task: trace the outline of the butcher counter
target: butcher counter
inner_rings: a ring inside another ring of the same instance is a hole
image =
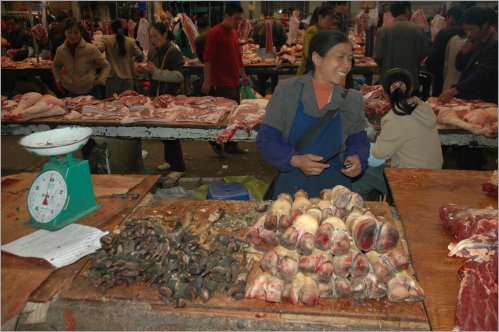
[[[20,330],[44,330],[48,329],[65,330],[232,330],[332,330],[339,329],[362,330],[428,330],[429,326],[422,302],[389,302],[386,297],[378,300],[357,300],[352,297],[337,299],[322,299],[314,306],[293,305],[284,303],[270,303],[256,299],[233,300],[225,294],[216,293],[206,304],[197,299],[187,304],[186,308],[175,308],[171,305],[165,304],[160,300],[158,290],[143,282],[112,287],[106,290],[92,286],[89,276],[89,259],[85,258],[70,266],[54,271],[38,261],[28,264],[28,260],[5,254],[9,259],[3,269],[9,278],[2,278],[2,289],[9,289],[15,281],[16,287],[7,294],[2,293],[2,313],[7,310],[6,306],[18,298],[15,294],[22,293],[24,301],[18,301],[16,314],[22,309],[25,301],[29,300],[22,314],[2,323],[4,328],[15,327]],[[164,199],[149,196],[132,212],[133,218],[147,218],[165,223],[164,215],[171,220],[179,218],[198,234],[208,234],[228,232],[241,239],[245,238],[247,227],[238,228],[233,226],[232,219],[249,218],[251,224],[265,212],[256,212],[257,201],[239,201]],[[389,220],[393,219],[389,206],[382,202],[365,202],[372,212]],[[225,220],[230,220],[226,226],[218,226],[208,221],[208,216],[221,208],[224,212]],[[27,277],[16,282],[13,278],[23,271]],[[407,246],[402,234],[399,248],[406,251]],[[103,227],[94,222],[94,226],[109,230],[111,223]],[[400,223],[394,220],[401,232]],[[20,215],[26,214],[21,207]],[[124,212],[119,220],[123,222]],[[9,239],[17,237],[13,233]],[[11,186],[8,190],[17,190]],[[257,260],[262,257],[256,254]],[[17,227],[28,228],[23,225]]]
[[[393,169],[387,168],[385,173],[395,206],[402,222],[408,243],[409,251],[418,280],[425,291],[426,296],[424,302],[432,330],[452,330],[455,325],[455,312],[460,284],[457,273],[465,260],[455,257],[448,257],[448,244],[455,241],[454,236],[444,229],[439,217],[439,208],[446,203],[451,203],[467,206],[471,208],[484,208],[490,206],[498,208],[497,196],[490,196],[482,191],[482,184],[490,179],[492,172],[443,170]]]
[[[237,301],[218,294],[206,303],[192,302],[185,308],[175,308],[160,301],[157,290],[142,284],[112,287],[106,291],[92,286],[88,279],[89,260],[85,258],[67,267],[55,270],[42,262],[30,259],[25,259],[2,253],[2,325],[3,329],[112,330],[225,330],[230,329],[253,330],[329,330],[333,329],[372,330],[451,330],[454,326],[454,313],[459,285],[456,272],[463,260],[447,257],[447,245],[453,238],[441,226],[437,210],[443,204],[449,202],[476,207],[497,206],[497,198],[488,196],[481,191],[481,184],[490,178],[491,172],[466,171],[386,169],[386,174],[397,210],[391,209],[385,202],[364,202],[374,213],[393,220],[401,233],[400,245],[409,253],[413,271],[427,295],[423,302],[389,303],[386,299],[357,301],[352,298],[320,300],[318,305],[312,307],[279,303],[268,303],[256,299]],[[212,232],[207,219],[211,212],[223,209],[227,215],[248,215],[248,211],[255,208],[257,202],[172,199],[158,199],[148,195],[137,208],[138,201],[119,200],[104,213],[112,221],[105,223],[104,215],[93,213],[81,222],[109,231],[132,213],[136,218],[155,214],[172,216],[190,214],[190,223],[201,232]],[[17,221],[26,217],[24,202],[26,198],[25,187],[35,175],[23,173],[20,182],[7,182],[2,185],[2,245],[33,230]],[[132,191],[144,194],[157,179],[149,176]],[[105,176],[94,176],[94,187],[98,187]],[[241,238],[245,233],[243,229],[234,235]],[[24,308],[25,312],[15,317]]]
[[[222,132],[227,125],[227,117],[218,124],[182,123],[170,123],[146,122],[127,124],[121,124],[119,120],[67,120],[60,118],[43,118],[22,122],[16,122],[2,121],[2,135],[27,135],[36,132],[44,131],[57,128],[71,126],[84,126],[91,127],[95,136],[132,139],[175,139],[209,141],[215,140]],[[442,146],[460,146],[498,148],[498,138],[489,139],[482,136],[477,136],[469,132],[462,129],[447,127],[449,126],[439,125],[439,132]],[[237,130],[231,140],[236,141],[246,141],[251,142],[255,141],[258,131],[258,126],[256,126],[249,137],[243,130]]]

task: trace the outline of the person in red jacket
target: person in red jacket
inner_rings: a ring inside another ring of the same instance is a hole
[[[249,79],[245,72],[239,47],[238,35],[236,30],[242,18],[243,10],[240,5],[233,3],[228,3],[225,8],[224,17],[223,21],[211,29],[208,33],[203,55],[204,69],[204,82],[201,90],[204,94],[232,99],[239,103],[240,99],[240,76],[244,85],[249,85]],[[236,142],[226,142],[224,152],[235,154],[247,152],[238,148]],[[221,157],[224,156],[221,147],[214,142],[210,142],[215,153]]]

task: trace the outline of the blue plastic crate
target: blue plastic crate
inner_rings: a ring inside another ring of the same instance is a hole
[[[219,183],[213,184],[208,187],[207,199],[218,200],[250,200],[249,192],[243,184],[238,182],[233,182],[229,183]]]

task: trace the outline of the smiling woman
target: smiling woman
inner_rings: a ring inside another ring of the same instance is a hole
[[[305,190],[310,197],[318,197],[322,189],[341,185],[351,188],[351,179],[359,175],[366,169],[369,150],[369,143],[364,127],[364,117],[363,100],[360,92],[352,89],[344,89],[340,84],[351,68],[353,54],[351,45],[345,35],[336,31],[321,31],[312,37],[308,51],[306,74],[280,82],[267,106],[264,120],[257,137],[257,146],[265,160],[279,170],[272,199],[284,192],[293,194],[300,189]],[[327,156],[333,155],[343,150],[347,150],[327,161]]]

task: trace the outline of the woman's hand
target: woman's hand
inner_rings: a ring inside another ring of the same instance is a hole
[[[361,174],[362,168],[358,155],[351,155],[346,158],[344,163],[345,167],[341,171],[344,175],[353,178]]]
[[[311,154],[305,154],[303,155],[294,155],[291,159],[291,165],[300,169],[305,175],[310,176],[315,176],[319,175],[326,169],[331,166],[327,163],[321,163],[320,161],[324,159],[322,156]]]

